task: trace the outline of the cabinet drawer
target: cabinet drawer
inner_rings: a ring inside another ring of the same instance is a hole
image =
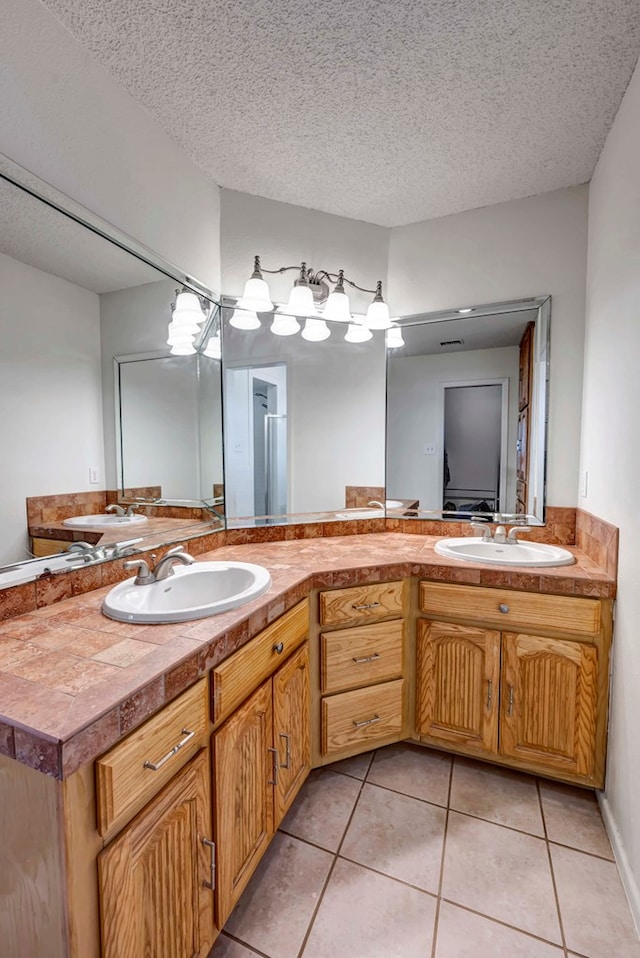
[[[96,778],[98,817],[98,831],[103,836],[111,836],[155,795],[159,790],[199,749],[208,726],[207,705],[207,680],[202,679],[96,761]]]
[[[212,717],[216,724],[236,709],[248,696],[256,688],[278,668],[282,663],[302,642],[308,634],[308,600],[305,599],[253,639],[249,643],[212,670]]]
[[[322,726],[323,754],[327,755],[357,744],[374,746],[376,741],[385,739],[395,734],[400,735],[403,725],[404,679],[343,693],[322,699]]]
[[[322,692],[332,693],[385,680],[401,677],[403,672],[403,621],[396,620],[321,634],[321,662]]]
[[[391,615],[401,615],[403,610],[403,581],[386,583],[377,583],[320,593],[320,624],[325,625],[341,625],[346,623]]]
[[[531,630],[547,630],[579,635],[594,635],[599,632],[601,623],[601,604],[598,600],[583,598],[541,594],[499,589],[450,585],[442,583],[422,582],[420,586],[420,609],[431,616],[461,619],[512,631],[516,629]]]

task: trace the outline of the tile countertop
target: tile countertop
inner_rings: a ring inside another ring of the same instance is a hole
[[[439,537],[396,533],[386,533],[224,546],[197,559],[250,561],[267,566],[273,582],[266,594],[236,610],[196,621],[166,625],[121,624],[103,616],[99,607],[110,586],[0,622],[0,752],[54,777],[64,778],[106,750],[317,587],[339,587],[412,576],[441,581],[569,595],[614,598],[616,580],[577,548],[569,547],[576,558],[576,565],[536,570],[453,561],[437,555],[433,548]]]

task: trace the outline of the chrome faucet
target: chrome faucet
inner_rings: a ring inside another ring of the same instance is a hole
[[[368,506],[374,506],[382,508],[380,509],[385,509],[385,505],[381,502],[376,500],[371,500],[373,501],[368,502]]]
[[[184,551],[184,546],[180,545],[170,550],[157,562],[152,570],[144,559],[131,560],[124,563],[124,569],[138,569],[134,585],[148,585],[165,579],[173,574],[173,566],[176,561],[186,565],[194,564],[195,559]]]
[[[118,504],[114,503],[106,506],[105,512],[114,514],[118,516],[126,516],[126,510]]]
[[[482,522],[471,521],[470,523],[471,527],[475,529],[482,530],[482,537],[483,541],[492,541],[492,537],[491,530],[490,526],[486,523]]]
[[[507,542],[517,544],[518,540],[518,536],[523,533],[526,534],[532,531],[531,527],[514,526],[508,531]]]

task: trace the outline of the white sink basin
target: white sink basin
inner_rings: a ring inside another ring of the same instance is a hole
[[[159,623],[181,622],[206,617],[238,607],[264,593],[272,583],[269,572],[260,565],[238,562],[197,562],[189,566],[175,566],[173,575],[148,585],[134,585],[134,578],[116,585],[105,598],[102,608],[103,613],[110,618],[126,622]]]
[[[439,540],[434,549],[438,554],[451,558],[468,561],[517,566],[533,566],[544,567],[568,565],[575,563],[575,558],[568,550],[555,546],[535,542],[499,543],[485,541],[480,537],[466,537]]]
[[[403,506],[403,502],[400,500],[391,499],[387,499],[385,504],[387,509],[398,509]]]
[[[385,518],[385,511],[381,508],[355,508],[335,513],[336,519],[343,520],[371,519],[374,518]]]
[[[72,528],[81,529],[99,527],[113,527],[131,525],[147,522],[147,517],[142,515],[122,516],[105,513],[105,514],[71,517],[63,520],[63,526]]]

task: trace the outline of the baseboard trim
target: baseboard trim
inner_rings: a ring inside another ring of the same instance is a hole
[[[633,872],[623,845],[621,836],[613,815],[610,804],[603,792],[596,792],[604,823],[613,851],[638,935],[640,936],[640,890]]]

